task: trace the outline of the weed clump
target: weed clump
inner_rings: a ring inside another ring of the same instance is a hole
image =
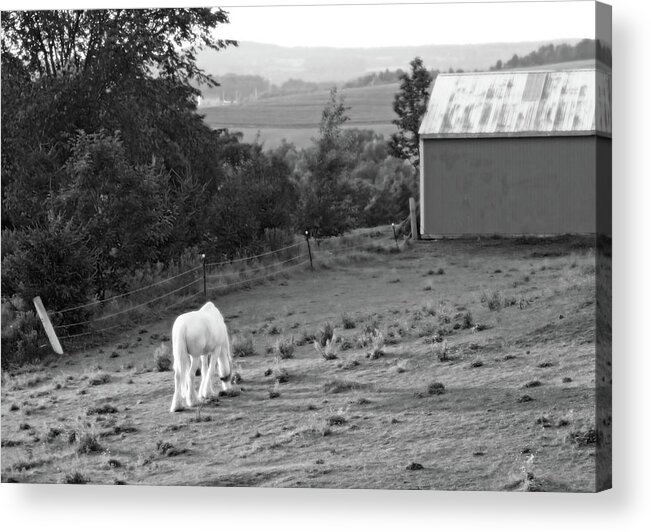
[[[232,353],[233,357],[247,357],[254,356],[256,353],[254,348],[252,336],[247,336],[243,338],[235,336],[232,342]]]
[[[343,313],[341,319],[343,328],[346,329],[353,329],[356,327],[356,323],[354,319],[347,313]]]
[[[597,433],[593,427],[589,429],[584,431],[576,431],[570,432],[569,436],[571,441],[575,444],[579,446],[583,446],[594,445],[597,443]]]
[[[170,370],[173,362],[169,347],[166,343],[161,343],[160,346],[155,349],[154,354],[154,364],[156,368],[159,372],[164,372]]]
[[[280,397],[281,394],[279,390],[279,386],[280,382],[277,380],[273,389],[269,391],[269,398],[272,399]]]
[[[359,346],[367,350],[366,357],[374,360],[384,355],[383,349],[385,345],[385,339],[383,333],[378,329],[376,328],[371,331],[366,331],[358,338],[357,342]]]
[[[341,393],[349,391],[363,388],[364,386],[358,382],[338,379],[334,379],[325,383],[324,388],[325,393]]]
[[[293,358],[294,348],[294,342],[293,337],[285,337],[276,341],[273,347],[272,351],[274,355],[281,359],[288,359]]]
[[[470,311],[466,311],[463,315],[462,317],[461,326],[463,329],[470,329],[474,326],[474,322],[472,314]]]
[[[339,415],[332,415],[327,418],[326,422],[327,422],[328,426],[333,426],[337,425],[338,426],[346,424],[346,420],[343,416]]]
[[[449,360],[448,353],[448,345],[447,340],[444,340],[440,343],[433,343],[433,352],[439,361],[444,362]]]
[[[331,341],[334,335],[334,325],[330,322],[326,322],[320,329],[316,335],[316,339],[321,347],[325,348],[328,341]]]
[[[79,435],[75,434],[75,438],[78,443],[76,451],[79,454],[89,454],[98,453],[103,451],[103,447],[99,443],[97,435],[91,432],[84,432]],[[69,440],[73,438],[71,437]]]
[[[499,291],[496,290],[489,293],[484,292],[481,297],[481,302],[491,311],[499,311],[502,307],[502,303],[501,296]]]
[[[439,382],[433,382],[428,385],[427,392],[430,395],[440,395],[445,393],[445,388],[443,384]]]
[[[89,385],[96,386],[101,385],[110,382],[110,375],[104,372],[99,372],[89,377]]]
[[[109,404],[88,408],[85,415],[89,416],[94,415],[98,415],[113,414],[118,412],[117,408]]]
[[[78,472],[73,472],[75,473],[70,473],[65,475],[63,482],[66,484],[87,484],[90,480],[82,474]]]
[[[411,462],[411,463],[407,465],[405,469],[409,471],[421,470],[424,469],[423,465],[419,463],[413,462]]]

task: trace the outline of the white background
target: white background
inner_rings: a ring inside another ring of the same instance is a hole
[[[137,528],[148,530],[219,529],[282,531],[303,530],[440,530],[522,531],[555,530],[625,531],[651,530],[651,441],[649,399],[651,391],[651,324],[649,320],[651,264],[649,255],[650,171],[648,162],[651,149],[649,134],[651,27],[647,4],[638,0],[613,0],[613,129],[614,167],[613,175],[614,287],[614,489],[601,494],[562,494],[403,492],[391,491],[222,488],[173,488],[165,487],[0,485],[0,524],[6,530],[125,531]],[[186,0],[143,2],[94,2],[93,7],[179,6],[197,6],[203,2]],[[3,2],[3,8],[45,7],[41,2]],[[56,7],[88,7],[88,2],[58,1]],[[246,3],[274,3],[257,0]]]

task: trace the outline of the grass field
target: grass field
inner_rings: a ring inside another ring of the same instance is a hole
[[[322,112],[329,99],[329,91],[317,91],[310,93],[277,97],[236,105],[205,108],[200,109],[208,125],[214,128],[226,127],[234,131],[243,131],[245,141],[252,141],[260,131],[260,141],[268,148],[275,148],[283,138],[294,143],[300,148],[306,147],[317,134]],[[391,105],[395,94],[399,89],[398,84],[375,86],[342,90],[346,105],[351,107],[348,113],[350,120],[346,123],[347,127],[371,129],[388,137],[397,127],[391,123],[396,117]]]
[[[317,268],[216,298],[236,343],[250,337],[254,353],[234,359],[242,393],[233,397],[221,397],[198,409],[169,414],[174,374],[155,370],[154,349],[168,342],[174,315],[159,322],[135,325],[114,342],[2,376],[2,481],[50,483],[71,482],[188,485],[473,490],[590,491],[595,489],[594,403],[595,337],[595,250],[580,239],[535,243],[503,240],[421,242],[405,246],[400,253],[387,253],[392,240],[378,236],[383,252],[355,251],[341,257],[325,243],[315,250]],[[332,360],[326,360],[308,340],[330,321],[340,339]],[[274,354],[274,344],[283,339],[295,345],[290,359]],[[362,347],[376,327],[383,334],[384,344]]]

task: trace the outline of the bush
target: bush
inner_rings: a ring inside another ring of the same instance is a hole
[[[332,340],[334,332],[334,327],[331,322],[326,322],[323,326],[318,332],[316,336],[316,340],[317,340],[320,346],[326,348],[327,342]]]
[[[481,298],[481,302],[487,306],[490,311],[499,311],[502,307],[502,303],[499,291],[494,291],[489,294],[487,293],[483,293]]]
[[[356,323],[354,319],[348,314],[343,312],[342,317],[342,325],[344,329],[352,329],[356,327]]]
[[[83,304],[87,302],[92,291],[94,267],[92,254],[86,245],[86,236],[69,222],[64,221],[61,217],[53,217],[45,227],[31,227],[19,231],[3,232],[3,245],[8,237],[12,253],[4,255],[2,262],[2,293],[9,296],[17,295],[29,303],[37,295],[41,297],[47,309],[53,311]],[[74,323],[85,320],[88,314],[82,308],[59,316],[54,316],[52,321],[62,323]]]
[[[286,359],[293,358],[294,349],[294,345],[293,338],[282,338],[276,341],[273,347],[273,353],[281,359]]]
[[[467,311],[463,314],[462,319],[462,325],[461,325],[463,329],[469,329],[473,327],[474,323],[474,321],[472,315],[470,311]]]
[[[232,343],[232,353],[233,357],[245,357],[254,356],[256,353],[254,348],[252,336],[248,336],[244,338],[238,336],[234,336]]]
[[[90,481],[84,475],[78,472],[66,474],[64,478],[64,484],[86,484]]]
[[[30,310],[17,310],[16,303],[21,308],[26,307],[21,302],[20,298],[12,298],[12,301],[2,301],[1,360],[3,370],[12,365],[23,364],[36,361],[40,356],[39,344],[47,341],[40,321],[34,312]]]
[[[448,355],[448,345],[447,340],[443,340],[443,342],[434,344],[433,349],[434,354],[436,355],[439,361],[443,362],[449,360]]]
[[[155,349],[154,356],[154,360],[155,366],[159,372],[169,371],[171,369],[173,362],[169,347],[166,343],[161,343],[159,347]]]
[[[87,454],[98,453],[103,451],[103,447],[99,443],[97,435],[91,432],[85,432],[77,437],[78,441],[77,450],[76,450],[78,454]]]
[[[439,382],[433,382],[428,385],[428,394],[431,395],[440,395],[445,393],[445,388],[443,384]]]

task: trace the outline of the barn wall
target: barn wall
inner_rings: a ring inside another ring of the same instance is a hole
[[[612,236],[612,142],[610,138],[597,137],[597,150],[596,154],[597,166],[597,233],[601,235]]]
[[[597,186],[596,179],[597,155],[602,159],[604,150],[597,151],[597,136],[574,136],[566,137],[423,139],[421,198],[421,235],[596,233]]]

